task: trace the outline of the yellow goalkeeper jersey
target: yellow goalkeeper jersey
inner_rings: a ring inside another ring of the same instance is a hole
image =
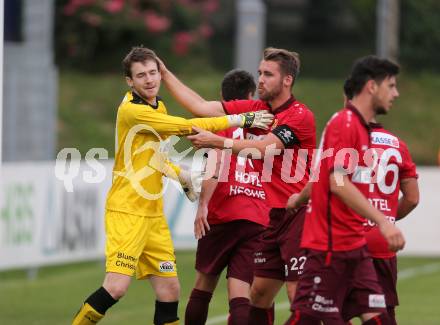
[[[229,128],[227,116],[210,118],[198,118],[188,119],[167,115],[167,110],[162,100],[158,97],[156,106],[150,105],[135,93],[128,91],[118,109],[116,125],[116,149],[112,185],[107,197],[106,209],[142,216],[154,217],[163,215],[163,208],[162,193],[163,189],[162,176],[171,170],[179,173],[179,168],[170,164],[166,159],[166,154],[161,151],[161,141],[172,135],[188,135],[192,133],[192,125],[214,132]]]

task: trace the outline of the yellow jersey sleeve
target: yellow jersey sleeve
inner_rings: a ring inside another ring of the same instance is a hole
[[[207,118],[197,118],[187,119],[180,117],[173,116],[157,112],[153,109],[145,105],[141,105],[128,102],[124,104],[124,115],[126,122],[129,126],[133,126],[141,124],[147,125],[154,129],[157,133],[165,136],[174,135],[189,135],[193,133],[192,127],[195,126],[209,131],[216,132],[229,128],[230,126],[227,116]],[[140,132],[148,132],[146,129]]]

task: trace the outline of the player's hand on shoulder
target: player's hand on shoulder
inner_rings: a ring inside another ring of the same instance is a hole
[[[207,219],[208,213],[208,209],[207,205],[203,204],[199,204],[198,208],[194,222],[194,234],[196,239],[198,240],[205,236],[207,232],[207,231],[211,230]]]

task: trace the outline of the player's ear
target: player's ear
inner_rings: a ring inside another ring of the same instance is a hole
[[[287,87],[291,88],[291,87],[293,83],[293,76],[291,75],[286,75],[284,78],[284,85]]]
[[[130,77],[126,76],[125,78],[127,83],[130,88],[133,87],[133,81]]]
[[[369,93],[371,94],[375,92],[378,87],[378,85],[375,80],[371,79],[367,81],[366,85],[365,85],[368,92]]]

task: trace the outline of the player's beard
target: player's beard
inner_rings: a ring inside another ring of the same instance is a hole
[[[377,106],[375,110],[375,114],[378,115],[385,115],[389,112],[382,106]]]
[[[258,92],[259,98],[259,99],[264,101],[269,102],[273,100],[281,94],[282,90],[282,82],[280,82],[277,86],[272,89],[271,91],[265,90],[264,89],[262,93]]]
[[[389,112],[388,111],[384,106],[382,102],[377,98],[374,98],[373,101],[373,105],[375,114],[378,115],[385,115]]]

